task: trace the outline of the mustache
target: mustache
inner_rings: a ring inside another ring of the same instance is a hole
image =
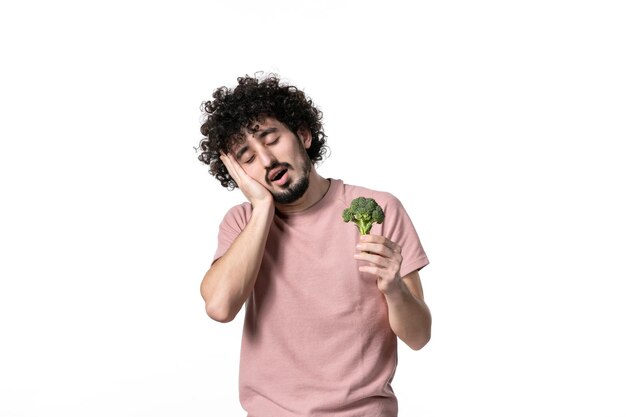
[[[266,167],[266,172],[265,179],[267,183],[271,183],[271,181],[269,178],[269,173],[273,170],[277,168],[290,169],[294,169],[293,168],[289,163],[283,162],[273,162],[267,169]]]

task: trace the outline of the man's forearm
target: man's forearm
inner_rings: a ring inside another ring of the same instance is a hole
[[[251,220],[223,256],[214,263],[205,275],[201,285],[201,294],[205,301],[206,311],[209,316],[216,321],[225,322],[233,320],[249,296],[254,286],[261,263],[270,227],[274,213],[274,205],[259,205],[253,209]]]
[[[385,295],[388,307],[390,325],[395,334],[409,346],[414,350],[420,349],[427,344],[430,339],[431,327],[431,315],[429,309],[424,301],[414,296],[405,284],[401,281],[397,290],[390,294]]]

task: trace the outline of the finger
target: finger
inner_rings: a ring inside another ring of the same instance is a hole
[[[379,235],[367,234],[369,235],[361,235],[360,241],[364,243],[376,243],[384,245],[388,247],[392,251],[397,253],[401,253],[401,246],[383,236]]]
[[[372,234],[365,234],[367,235],[362,235],[360,236],[360,240],[361,242],[372,243],[378,243],[383,244],[386,239],[384,236]]]
[[[382,272],[379,268],[372,266],[359,266],[359,271],[362,272],[368,273],[380,277]]]
[[[376,267],[382,270],[386,271],[390,274],[395,276],[400,270],[402,261],[401,258],[388,258],[368,253],[362,253],[364,252],[353,255],[355,259],[367,262],[369,262],[369,266]]]
[[[374,265],[377,265],[383,267],[389,267],[391,263],[388,258],[371,253],[363,252],[354,254],[354,258],[356,259],[368,262]]]
[[[229,173],[229,174],[233,175],[235,170],[233,164],[232,160],[229,154],[226,154],[222,153],[220,157],[221,160],[227,168]]]
[[[392,257],[396,253],[390,247],[380,243],[363,243],[363,242],[356,245],[356,248],[360,251],[375,253],[387,257]]]
[[[222,162],[226,167],[229,173],[232,177],[232,172],[231,166],[232,166],[228,157],[227,154],[226,154],[222,152],[219,157]]]
[[[237,162],[233,160],[232,156],[229,154],[222,154],[220,158],[226,167],[230,175],[235,181],[239,185],[241,184],[240,179],[241,181],[241,175],[239,169],[241,169]]]
[[[368,273],[378,277],[381,279],[388,281],[392,280],[395,275],[386,269],[375,266],[370,265],[368,266],[360,266],[359,269],[360,272]]]

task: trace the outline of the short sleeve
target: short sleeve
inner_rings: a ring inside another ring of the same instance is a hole
[[[401,246],[403,259],[400,273],[402,277],[414,271],[419,270],[429,264],[428,258],[421,243],[420,239],[410,218],[400,201],[396,197],[391,196],[383,208],[385,213],[385,219],[382,225],[381,230],[382,235]]]
[[[244,229],[250,218],[251,210],[251,205],[248,203],[244,203],[233,207],[227,212],[219,226],[217,249],[213,258],[213,262],[219,259],[230,247],[234,241]]]

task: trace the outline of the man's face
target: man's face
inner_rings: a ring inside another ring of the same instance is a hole
[[[310,133],[306,131],[300,131],[297,136],[283,124],[272,118],[266,118],[256,125],[253,133],[246,132],[244,142],[233,145],[231,152],[247,174],[268,189],[272,194],[276,202],[280,204],[289,204],[294,202],[304,195],[308,187],[312,163],[306,152],[311,143]]]

